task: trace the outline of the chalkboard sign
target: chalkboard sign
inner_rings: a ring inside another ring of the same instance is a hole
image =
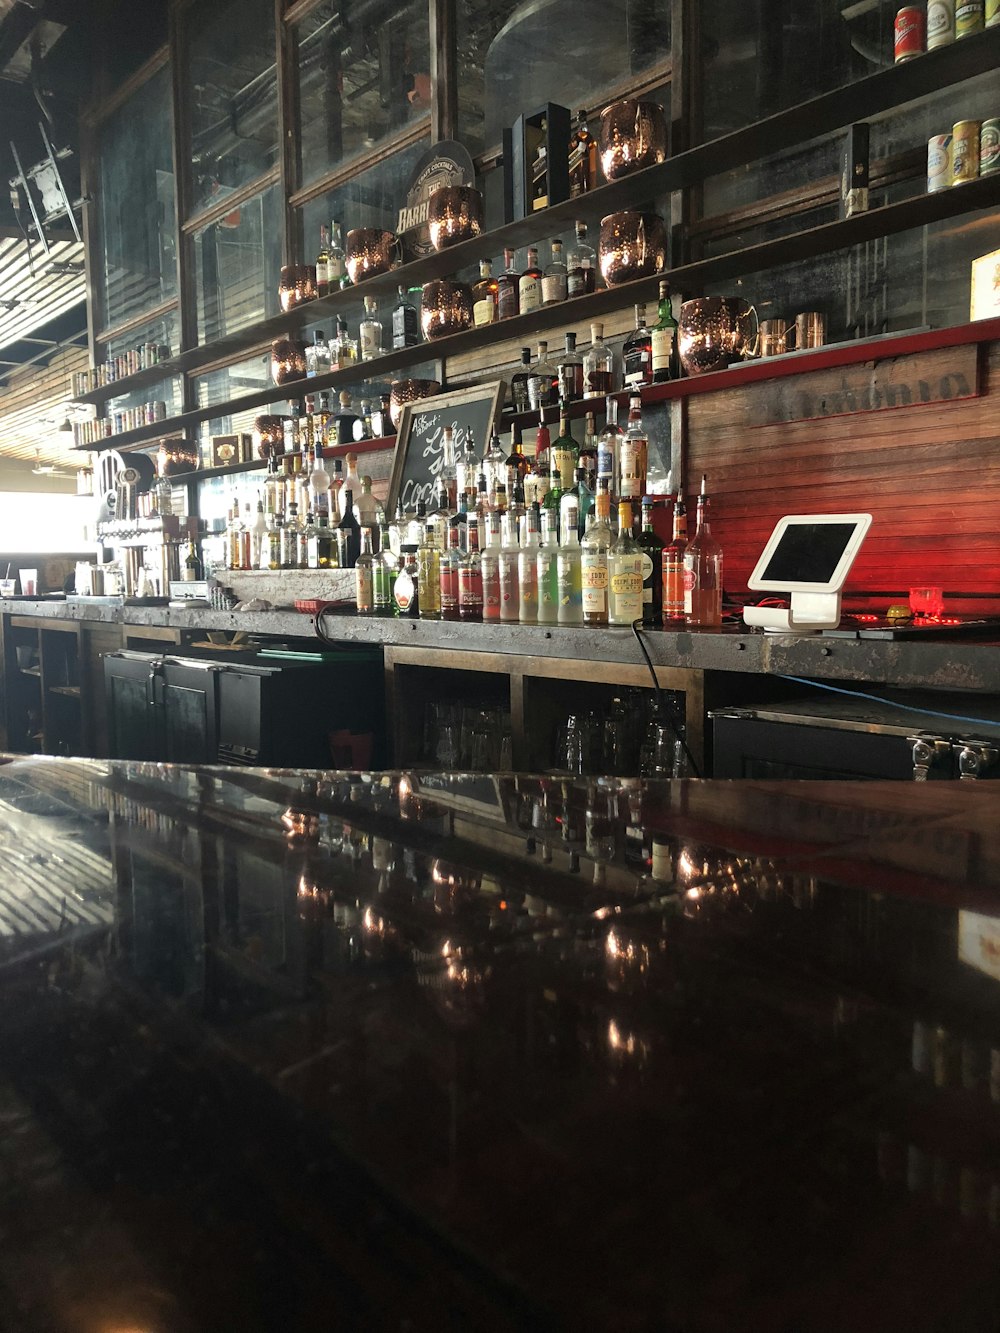
[[[453,427],[456,457],[460,456],[470,431],[474,437],[477,452],[481,458],[485,452],[501,411],[505,386],[504,381],[496,381],[405,404],[401,414],[387,500],[387,512],[392,516],[400,499],[404,508],[413,507],[420,500],[429,503],[443,460],[443,431],[448,426]]]
[[[502,823],[507,822],[503,788],[499,779],[491,774],[465,773],[457,774],[421,773],[411,775],[410,779],[414,790],[449,808],[493,818]]]

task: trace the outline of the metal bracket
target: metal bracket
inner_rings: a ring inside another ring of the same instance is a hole
[[[956,756],[960,780],[976,781],[989,769],[995,765],[1000,757],[1000,749],[996,744],[979,740],[967,740],[969,741],[953,743],[952,749]]]
[[[930,768],[950,754],[952,744],[947,740],[934,735],[921,735],[909,737],[907,742],[912,746],[913,780],[918,782],[927,781]]]

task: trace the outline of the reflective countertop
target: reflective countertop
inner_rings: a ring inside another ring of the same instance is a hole
[[[227,1333],[236,1331],[578,1329],[696,1333],[840,1333],[845,1329],[996,1333],[1000,1318],[1000,810],[988,784],[633,782],[469,775],[335,774],[13,758],[0,774],[0,1329],[5,1333]]]

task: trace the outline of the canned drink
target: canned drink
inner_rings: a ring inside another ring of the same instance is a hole
[[[984,5],[983,0],[958,0],[955,11],[955,31],[958,38],[982,31],[984,27]]]
[[[980,134],[980,150],[979,173],[981,177],[1000,171],[1000,118],[991,118],[982,123]]]
[[[952,43],[955,38],[955,0],[928,0],[926,42],[928,51]]]
[[[952,185],[974,181],[979,176],[980,122],[969,120],[956,123],[953,128],[952,147]]]
[[[1000,26],[1000,0],[986,0],[985,11],[985,27]]]
[[[911,59],[923,53],[925,49],[925,10],[915,6],[906,6],[898,11],[895,19],[894,34],[894,59],[896,63]]]
[[[928,142],[927,177],[927,193],[935,192],[950,187],[952,183],[951,150],[952,134],[940,134],[932,137]]]
[[[153,410],[153,421],[158,422],[166,420],[167,414],[165,401],[161,400],[157,400],[152,404]]]

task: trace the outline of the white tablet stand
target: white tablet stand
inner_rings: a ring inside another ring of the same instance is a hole
[[[745,624],[774,633],[807,634],[838,627],[840,620],[843,585],[872,521],[870,514],[786,515],[777,523],[748,582],[751,589],[782,594],[789,597],[789,607],[747,606],[743,614]]]

